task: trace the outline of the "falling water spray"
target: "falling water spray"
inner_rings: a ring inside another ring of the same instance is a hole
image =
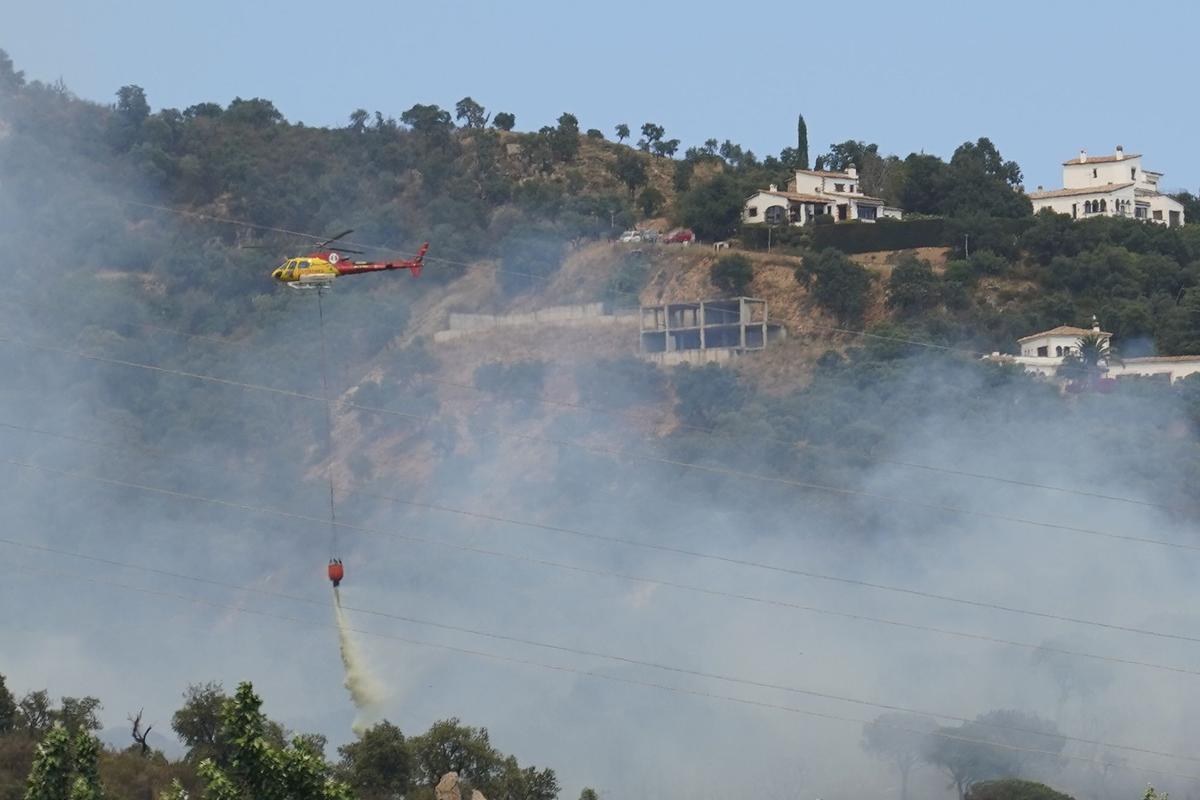
[[[345,672],[345,685],[358,712],[352,725],[354,733],[361,733],[376,719],[385,695],[383,687],[368,670],[353,638],[341,604],[339,588],[333,587],[336,622],[338,628],[340,653]]]

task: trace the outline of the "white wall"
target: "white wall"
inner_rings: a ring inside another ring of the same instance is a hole
[[[1078,188],[1125,183],[1132,181],[1139,182],[1144,180],[1140,156],[1126,158],[1120,161],[1106,162],[1086,162],[1082,164],[1063,165],[1063,180],[1064,188]],[[1136,170],[1136,175],[1131,178],[1131,170]],[[1097,174],[1093,178],[1093,171]]]
[[[1134,214],[1135,191],[1134,187],[1128,187],[1114,192],[1107,192],[1099,191],[1094,194],[1082,194],[1063,197],[1039,198],[1030,198],[1035,212],[1047,207],[1056,213],[1064,214],[1071,216],[1075,207],[1074,217],[1081,219],[1090,216],[1116,216],[1117,200],[1125,201],[1128,205],[1128,212],[1126,216],[1132,218]],[[1101,214],[1086,215],[1084,211],[1086,201],[1097,202],[1102,199],[1106,200],[1106,211]]]
[[[1037,357],[1037,349],[1043,346],[1047,347],[1048,356],[1053,358],[1058,356],[1057,348],[1062,348],[1062,353],[1078,350],[1079,341],[1082,335],[1070,334],[1049,335],[1021,342],[1021,356],[1026,357]],[[1104,337],[1104,342],[1108,344],[1108,337]]]
[[[1181,203],[1165,195],[1155,195],[1146,198],[1150,205],[1150,217],[1151,221],[1169,225],[1171,221],[1171,211],[1178,212],[1179,225],[1185,224],[1184,208]],[[1160,213],[1160,218],[1155,217],[1155,211]]]

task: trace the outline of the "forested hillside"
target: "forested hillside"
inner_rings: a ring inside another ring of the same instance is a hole
[[[1191,588],[1189,576],[1149,588],[1133,610],[1058,580],[1063,562],[1106,569],[1097,552],[1131,538],[1153,549],[1120,578],[1135,584],[1195,540],[1200,474],[1200,381],[1123,380],[1110,392],[1070,393],[982,355],[1015,350],[1017,336],[1097,317],[1125,356],[1200,353],[1200,224],[1175,230],[1115,218],[1079,222],[1030,212],[1018,167],[984,136],[950,154],[890,156],[866,141],[836,143],[810,161],[805,140],[762,158],[727,140],[684,148],[655,122],[582,130],[583,108],[535,131],[472,100],[379,111],[347,109],[347,125],[329,129],[290,122],[264,97],[157,110],[138,86],[119,87],[111,107],[76,98],[67,87],[26,79],[0,50],[0,250],[8,256],[0,340],[0,420],[7,449],[5,507],[17,539],[148,574],[145,595],[191,577],[229,620],[255,589],[308,580],[336,551],[365,595],[465,616],[471,626],[552,628],[586,649],[627,615],[654,624],[676,654],[745,652],[800,673],[794,642],[824,633],[846,645],[856,665],[887,663],[936,687],[983,674],[1003,686],[1014,669],[1031,669],[1030,703],[1068,715],[1110,689],[1104,680],[1073,682],[1036,647],[1060,634],[997,622],[993,644],[1020,640],[1030,651],[977,662],[900,634],[864,635],[842,618],[789,628],[759,595],[780,578],[745,572],[715,592],[652,576],[672,554],[754,553],[753,569],[790,558],[812,572],[863,570],[865,585],[909,585],[931,575],[965,597],[980,586],[962,565],[986,560],[996,603],[1019,606],[1041,590],[1076,617],[1165,613],[1153,602]],[[721,737],[761,736],[763,769],[776,757],[771,732],[714,730],[704,712],[639,701],[616,706],[592,685],[556,695],[515,669],[501,692],[464,666],[473,645],[458,644],[427,684],[408,649],[389,673],[410,714],[444,720],[418,736],[385,723],[325,754],[320,734],[290,741],[246,685],[228,705],[218,686],[192,688],[172,727],[190,749],[182,763],[139,749],[92,753],[93,700],[0,693],[0,798],[21,798],[37,744],[75,754],[74,772],[44,758],[46,781],[90,780],[95,762],[111,797],[149,798],[177,779],[190,794],[234,781],[212,797],[262,797],[239,771],[238,748],[257,753],[318,797],[426,798],[443,770],[456,767],[491,800],[550,800],[559,790],[555,772],[524,767],[494,749],[473,710],[492,703],[552,738],[519,742],[523,752],[584,736],[624,754],[621,770],[663,740],[664,759],[696,757],[696,782]],[[785,343],[727,366],[658,368],[636,358],[636,329],[526,331],[434,341],[451,312],[504,313],[566,302],[603,302],[610,309],[745,294],[764,297],[790,329]],[[785,232],[770,247],[738,222],[745,196],[815,161],[828,170],[858,165],[865,189],[950,232],[938,247],[854,254],[823,246],[816,228]],[[323,306],[268,279],[279,260],[348,227],[348,243],[378,257],[406,256],[430,241],[426,272],[340,279]],[[312,670],[331,632],[298,625],[312,649],[279,652],[274,628],[192,656],[193,630],[218,630],[194,605],[156,626],[146,650],[170,669],[240,668],[239,646]],[[734,250],[613,243],[625,227],[681,225]],[[1111,780],[1099,765],[1054,762],[1036,776],[1087,788]],[[97,600],[107,621],[161,613],[155,603]],[[76,620],[86,605],[50,590],[35,613]],[[815,654],[803,662],[806,676],[835,682],[847,671]],[[565,720],[547,698],[590,704],[595,717]],[[566,537],[599,565],[584,568],[554,552]],[[161,680],[121,690],[131,713],[138,693],[162,696]],[[694,730],[715,740],[695,749],[663,731]],[[1142,686],[1147,710],[1171,702],[1149,678]],[[347,720],[322,709],[306,721],[342,731]],[[590,587],[582,577],[635,582],[635,590]],[[752,605],[753,615],[723,611],[713,597]],[[834,744],[805,728],[814,759]],[[791,606],[821,609],[837,586]],[[115,573],[107,590],[125,591],[129,576]],[[595,596],[612,601],[601,614],[585,603]],[[648,598],[693,591],[658,607]],[[574,789],[588,765],[573,762]],[[861,725],[846,739],[857,754]]]

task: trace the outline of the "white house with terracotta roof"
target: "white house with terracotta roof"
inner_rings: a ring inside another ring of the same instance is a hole
[[[1091,330],[1067,325],[1019,338],[1021,354],[1017,356],[994,353],[987,359],[1021,365],[1025,371],[1052,378],[1057,376],[1057,371],[1067,356],[1079,353],[1080,341],[1085,336],[1097,335],[1105,348],[1109,346],[1112,334],[1102,331],[1094,316]],[[1161,376],[1172,382],[1200,372],[1200,355],[1156,356],[1128,358],[1118,362],[1114,360],[1104,365],[1106,378],[1118,378],[1136,376],[1146,377]]]
[[[1185,224],[1183,205],[1158,190],[1162,173],[1143,169],[1141,155],[1127,153],[1118,145],[1112,155],[1090,156],[1083,150],[1078,157],[1063,163],[1063,189],[1046,191],[1041,188],[1029,194],[1035,212],[1046,209],[1078,219],[1099,216],[1121,216],[1174,226]]]
[[[851,166],[844,172],[809,170],[797,170],[784,191],[773,185],[757,192],[745,201],[742,218],[746,224],[761,223],[803,225],[820,216],[826,215],[838,222],[856,220],[871,223],[883,217],[901,219],[902,213],[900,209],[887,206],[882,199],[865,195],[861,189],[856,168]]]

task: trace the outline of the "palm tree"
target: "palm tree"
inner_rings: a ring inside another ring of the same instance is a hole
[[[1074,349],[1064,356],[1062,364],[1057,371],[1058,375],[1076,382],[1085,382],[1093,385],[1107,372],[1109,363],[1121,364],[1121,360],[1115,349],[1111,347],[1107,337],[1092,333],[1079,338]]]

